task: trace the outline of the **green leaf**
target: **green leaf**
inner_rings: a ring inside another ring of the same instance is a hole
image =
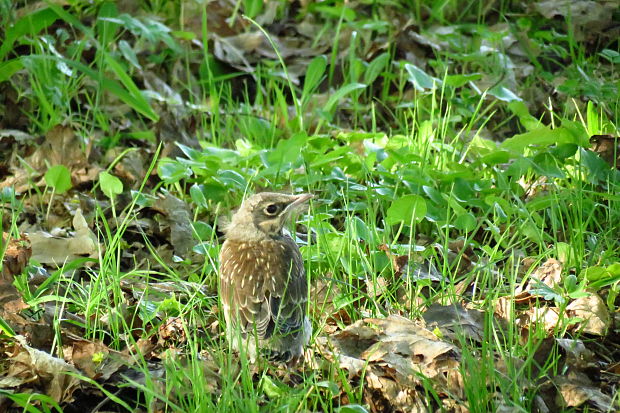
[[[529,110],[525,104],[521,101],[513,101],[508,104],[509,110],[518,117],[521,124],[526,130],[530,131],[535,129],[541,126],[541,122],[530,114]]]
[[[424,91],[435,88],[442,84],[441,80],[433,77],[424,72],[423,70],[412,64],[408,63],[405,64],[405,68],[409,75],[409,80],[418,91]]]
[[[2,60],[10,51],[15,41],[22,38],[27,35],[33,36],[52,24],[58,19],[58,15],[50,8],[43,8],[32,12],[17,20],[13,26],[9,28],[6,28],[5,34],[0,46],[0,60]]]
[[[61,194],[65,192],[72,187],[71,180],[71,175],[69,170],[63,165],[55,165],[48,170],[45,174],[44,178],[47,185],[53,188],[56,193]]]
[[[263,392],[270,398],[275,399],[282,397],[284,394],[283,389],[278,386],[269,376],[265,375],[260,379],[259,385]]]
[[[251,18],[254,18],[263,12],[263,0],[244,0],[244,10],[245,14]]]
[[[481,79],[482,75],[478,73],[472,74],[467,74],[447,75],[444,80],[445,84],[452,87],[461,87],[467,83],[473,81]]]
[[[212,238],[214,234],[213,228],[207,223],[201,221],[197,221],[192,224],[195,232],[195,237],[199,240],[208,240]]]
[[[308,137],[305,132],[300,132],[295,134],[288,139],[283,139],[279,141],[276,147],[269,152],[267,159],[269,166],[279,166],[291,163],[291,164],[297,162],[301,157],[302,148],[306,145]]]
[[[388,53],[383,53],[378,56],[372,61],[368,65],[364,73],[364,84],[371,85],[383,71],[384,71],[388,64],[390,57]]]
[[[0,64],[0,83],[7,80],[15,73],[23,68],[23,64],[20,58],[16,58],[7,61]]]
[[[329,113],[337,103],[338,103],[347,95],[351,93],[356,90],[366,88],[366,85],[361,83],[351,83],[344,86],[339,89],[330,97],[328,101],[325,105],[323,110]]]
[[[606,268],[605,267],[597,266],[593,266],[586,268],[583,273],[583,276],[589,281],[597,281],[601,279],[609,276],[609,274]]]
[[[345,405],[341,407],[336,408],[333,412],[340,413],[368,413],[367,409],[361,405],[357,404],[348,404],[350,405]]]
[[[158,166],[158,174],[163,181],[167,184],[175,183],[183,179],[188,178],[192,176],[192,169],[187,166],[181,162],[177,161],[170,161],[166,162],[160,162]]]
[[[159,121],[159,117],[150,106],[148,102],[129,75],[127,75],[125,70],[109,53],[104,53],[107,68],[112,69],[121,82],[125,87],[131,97],[132,107],[137,111],[155,122]]]
[[[386,221],[389,225],[393,225],[402,222],[407,225],[409,225],[420,222],[426,214],[427,210],[426,202],[421,196],[415,195],[407,195],[393,202],[392,203],[387,212]]]
[[[206,208],[207,206],[207,201],[205,196],[203,192],[203,185],[199,185],[195,183],[191,186],[190,190],[190,194],[191,198],[195,204],[202,208]]]
[[[118,45],[119,49],[127,61],[129,61],[136,69],[143,70],[139,62],[136,54],[132,47],[128,42],[124,40],[119,40]]]
[[[620,276],[620,262],[615,262],[617,263],[612,264],[607,267],[607,270],[611,276],[616,277],[616,276]]]
[[[302,98],[306,101],[310,99],[311,95],[314,90],[318,85],[322,79],[326,69],[327,62],[325,56],[317,56],[309,64],[307,69],[303,87]]]
[[[108,198],[112,199],[123,192],[123,185],[119,178],[105,171],[100,173],[99,177],[101,189]]]
[[[502,101],[509,102],[518,101],[522,100],[515,93],[508,89],[502,86],[497,86],[487,91],[488,94],[497,98]]]
[[[549,153],[547,152],[542,152],[534,157],[532,160],[532,165],[535,170],[541,175],[549,177],[558,178],[565,178],[565,174],[562,169],[558,165],[558,160]]]
[[[14,331],[11,327],[5,320],[0,317],[0,332],[4,335],[11,337],[15,337],[15,333]]]
[[[320,381],[314,385],[318,388],[323,388],[327,389],[332,397],[336,397],[340,394],[340,390],[336,382],[330,381]]]
[[[457,218],[454,222],[454,226],[458,229],[462,231],[469,232],[473,231],[477,226],[477,222],[476,218],[473,214],[469,213],[465,213],[457,217]]]
[[[524,149],[530,146],[546,147],[553,144],[568,143],[578,143],[571,133],[566,129],[562,127],[551,129],[546,126],[540,126],[530,131],[522,134],[519,134],[505,140],[500,146],[507,150],[519,153],[523,153]]]

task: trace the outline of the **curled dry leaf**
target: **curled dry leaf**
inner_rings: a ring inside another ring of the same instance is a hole
[[[191,225],[192,219],[187,203],[174,196],[169,193],[165,193],[164,195],[160,195],[160,200],[154,208],[164,214],[170,229],[170,241],[177,255],[184,256],[190,252],[195,243],[193,236],[193,229]]]
[[[527,300],[532,299],[531,290],[536,288],[536,284],[540,282],[551,288],[553,288],[561,282],[562,265],[558,260],[551,258],[544,263],[530,274],[530,277],[527,283],[524,287],[517,287],[515,290],[515,300],[521,301],[522,300]]]
[[[576,299],[569,304],[566,308],[568,315],[583,319],[583,321],[577,324],[576,329],[581,332],[601,336],[605,336],[611,324],[611,317],[604,301],[598,294],[591,292],[589,296]]]
[[[559,376],[554,378],[553,381],[558,388],[560,400],[560,404],[567,407],[577,407],[582,405],[587,402],[590,402],[596,406],[596,408],[606,412],[613,410],[613,401],[611,397],[601,392],[601,390],[595,387],[585,375],[578,373],[568,376]]]
[[[484,313],[480,311],[471,309],[467,309],[459,304],[444,306],[437,304],[433,304],[423,315],[424,320],[429,328],[437,327],[446,336],[452,340],[454,340],[461,336],[481,342],[484,336]]]
[[[66,361],[72,363],[75,367],[79,369],[87,376],[93,379],[99,378],[104,375],[103,373],[106,367],[109,367],[110,363],[109,355],[111,351],[108,347],[101,342],[79,339],[74,341],[69,345],[63,346],[63,355]],[[108,377],[117,370],[118,366],[106,376]]]
[[[547,333],[550,334],[554,331],[557,326],[559,319],[559,309],[556,307],[543,306],[537,307],[533,307],[524,312],[519,315],[516,322],[518,326],[526,330],[532,329],[534,324],[541,324]]]
[[[100,247],[95,234],[91,231],[82,214],[81,209],[78,209],[73,219],[73,225],[75,232],[72,237],[64,238],[54,237],[43,231],[32,232],[28,234],[32,244],[33,259],[45,264],[54,264],[59,266],[84,256],[88,256],[93,258],[97,256]]]
[[[65,361],[40,350],[30,347],[27,343],[25,337],[19,335],[14,337],[15,344],[12,350],[8,355],[8,369],[1,374],[0,381],[0,388],[8,388],[17,389],[22,385],[28,383],[39,391],[49,396],[59,403],[70,401],[72,394],[79,384],[79,380],[66,373],[79,373],[76,369]]]
[[[158,330],[158,345],[165,347],[175,346],[175,345],[184,343],[187,339],[184,326],[183,325],[183,319],[179,317],[170,317],[161,324]]]
[[[400,404],[415,394],[415,387],[421,385],[420,373],[427,378],[435,381],[438,387],[454,395],[460,395],[462,391],[462,378],[459,371],[459,354],[456,347],[441,340],[421,324],[397,315],[392,315],[385,319],[368,318],[357,322],[329,338],[330,350],[326,350],[327,355],[337,361],[341,368],[348,370],[350,377],[361,376],[363,371],[369,385],[374,390],[383,389],[383,397],[391,401],[392,408],[401,411]]]

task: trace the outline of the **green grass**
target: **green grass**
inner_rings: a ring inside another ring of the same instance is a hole
[[[68,125],[105,156],[97,160],[109,173],[136,146],[151,154],[144,166],[148,172],[125,199],[99,177],[84,193],[100,201],[89,218],[101,247],[93,264],[69,263],[52,274],[51,281],[32,291],[24,272],[15,283],[34,314],[45,303],[56,303],[52,355],[63,356],[62,309],[79,316],[83,322],[73,321],[86,338],[134,355],[134,373],[126,373],[112,390],[83,378],[109,397],[108,410],[223,411],[369,411],[366,373],[354,378],[318,352],[336,313],[343,318],[334,323],[340,329],[368,317],[384,318],[395,313],[416,320],[433,304],[465,303],[484,312],[481,342],[470,340],[463,330],[454,332],[464,381],[461,394],[446,394],[436,380],[420,376],[416,395],[435,410],[448,398],[480,413],[504,407],[526,412],[534,410],[541,382],[566,368],[557,348],[541,361],[538,353],[548,337],[591,338],[569,328],[577,322],[560,313],[557,327],[549,332],[542,321],[533,319],[524,338],[524,327],[498,322],[492,315],[501,299],[514,297],[515,287],[526,284],[532,274],[518,268],[524,256],[535,259],[534,269],[551,257],[564,261],[563,283],[533,305],[565,307],[571,299],[586,291],[604,294],[610,312],[617,311],[620,216],[620,173],[587,149],[592,134],[617,134],[620,122],[617,67],[600,53],[594,53],[561,23],[548,21],[504,0],[489,10],[486,2],[370,2],[364,8],[332,2],[309,4],[292,17],[314,16],[318,25],[313,47],[328,39],[331,47],[303,61],[308,66],[297,85],[292,77],[294,63],[270,40],[276,59],[259,61],[250,75],[218,63],[209,34],[213,24],[207,12],[164,0],[140,5],[157,16],[122,15],[112,3],[52,5],[32,18],[12,15],[3,26],[4,37],[14,41],[0,51],[0,86],[14,92],[31,134],[43,135],[58,124]],[[309,237],[300,243],[311,285],[328,285],[327,302],[311,298],[315,363],[287,373],[261,359],[255,367],[232,353],[223,337],[223,318],[217,309],[218,219],[240,204],[245,194],[264,189],[287,191],[302,189],[316,195],[299,226]],[[155,212],[163,190],[190,206],[194,249],[183,256],[174,257],[174,247],[135,224],[139,218],[169,226],[165,213]],[[52,206],[49,191],[41,191],[32,179],[27,196],[3,191],[2,226],[16,238],[26,210],[42,221]],[[25,387],[0,393],[28,411],[60,411],[52,400]],[[416,43],[418,50],[406,50],[400,29],[387,23],[396,15],[415,19],[417,31],[438,48]],[[191,147],[154,132],[156,122],[183,125],[188,119],[197,126],[190,134],[200,145]],[[262,2],[243,1],[236,6],[255,17],[250,21],[237,14],[247,27],[267,33],[270,28],[257,23]],[[156,344],[156,354],[141,354],[142,339],[157,343],[161,328],[172,320],[179,322],[177,334]],[[192,47],[184,18],[190,13],[199,21],[202,48]],[[153,73],[184,101],[180,106],[161,84],[146,94],[145,72]],[[441,282],[414,278],[416,264],[437,268]],[[516,35],[526,55],[521,61],[504,47],[506,38]],[[408,256],[410,272],[396,273],[389,257]],[[504,64],[508,58],[533,67],[530,75]],[[508,310],[513,318],[525,310],[513,301]],[[598,49],[614,52],[618,43],[609,42]],[[293,12],[279,4],[279,18]],[[481,43],[497,49],[492,53],[481,52]],[[17,10],[8,2],[0,2],[0,9]],[[435,25],[450,27],[450,31],[434,32]],[[466,248],[451,247],[454,240],[461,240]],[[337,36],[355,32],[343,43]]]

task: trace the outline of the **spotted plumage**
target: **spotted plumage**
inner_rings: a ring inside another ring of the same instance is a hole
[[[294,211],[300,210],[311,196],[307,194],[293,195],[274,193],[258,193],[245,200],[225,230],[226,239],[220,251],[220,295],[225,318],[228,338],[235,349],[243,345],[250,359],[256,359],[257,347],[272,356],[285,361],[298,360],[303,354],[303,348],[308,342],[312,329],[306,315],[307,293],[307,282],[303,261],[298,247],[292,239],[283,233],[283,227]]]

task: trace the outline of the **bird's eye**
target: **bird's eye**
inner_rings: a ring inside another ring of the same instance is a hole
[[[267,215],[274,215],[278,213],[280,209],[280,205],[278,204],[269,204],[264,210]]]

